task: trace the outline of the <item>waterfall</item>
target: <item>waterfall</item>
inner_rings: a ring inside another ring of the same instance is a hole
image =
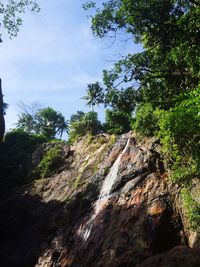
[[[81,229],[78,230],[78,234],[86,241],[90,235],[92,229],[93,223],[96,217],[101,210],[104,205],[108,199],[110,195],[111,190],[113,186],[117,179],[118,171],[119,169],[122,156],[126,153],[128,146],[129,148],[130,140],[130,136],[127,141],[126,145],[123,150],[118,156],[111,168],[109,172],[105,178],[100,191],[99,196],[94,206],[94,210],[90,218]]]

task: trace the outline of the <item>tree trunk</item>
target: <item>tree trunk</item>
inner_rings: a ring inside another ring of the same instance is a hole
[[[1,78],[0,80],[0,144],[3,140],[3,139],[5,131],[5,124],[4,115],[3,100],[2,87]]]

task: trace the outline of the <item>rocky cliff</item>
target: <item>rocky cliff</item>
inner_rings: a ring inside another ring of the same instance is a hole
[[[162,160],[159,143],[153,139],[138,141],[133,134],[129,133],[117,138],[104,134],[99,135],[95,137],[87,136],[77,142],[69,149],[65,149],[65,161],[63,166],[49,178],[41,179],[15,190],[5,199],[1,201],[0,206],[1,217],[0,222],[1,239],[0,250],[0,267],[29,267],[33,266],[42,267],[121,267],[144,267],[148,266],[161,267],[179,267],[186,266],[195,267],[200,266],[199,235],[190,230],[181,205],[178,187],[170,182],[166,172]]]

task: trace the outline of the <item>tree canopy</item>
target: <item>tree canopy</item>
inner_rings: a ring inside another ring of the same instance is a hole
[[[124,55],[117,63],[115,63],[112,69],[103,71],[103,79],[104,85],[99,86],[99,94],[101,94],[101,98],[97,97],[93,99],[93,103],[104,103],[113,107],[123,110],[124,106],[133,111],[137,103],[151,101],[153,105],[160,106],[166,109],[170,108],[174,104],[171,100],[182,92],[189,91],[196,87],[199,81],[200,73],[199,45],[200,41],[200,5],[198,1],[180,0],[177,1],[173,0],[160,1],[156,0],[143,1],[139,0],[111,0],[105,1],[99,8],[93,1],[84,5],[85,9],[94,9],[94,15],[92,15],[92,28],[94,35],[100,38],[104,38],[108,36],[115,37],[119,31],[124,31],[133,38],[134,42],[143,44],[143,51],[140,53]],[[89,84],[88,89],[93,87]]]
[[[85,4],[84,8],[87,12],[91,11],[91,27],[95,36],[99,38],[120,38],[119,33],[124,32],[134,43],[142,45],[142,51],[134,54],[125,54],[115,63],[111,69],[103,70],[103,83],[88,84],[88,98],[92,99],[92,104],[104,104],[112,109],[106,113],[108,123],[112,130],[119,130],[125,120],[122,116],[129,116],[132,129],[142,134],[149,136],[156,135],[162,144],[167,163],[171,170],[171,177],[176,181],[187,187],[187,181],[192,177],[199,177],[200,173],[199,145],[200,141],[199,125],[200,103],[199,99],[200,93],[200,18],[200,2],[196,0],[167,0],[163,1],[157,0],[106,0],[101,3],[90,1]]]
[[[52,139],[56,137],[58,134],[61,138],[64,131],[68,132],[68,123],[65,119],[63,115],[59,112],[50,107],[39,109],[33,107],[25,106],[24,104],[24,109],[22,113],[19,115],[19,119],[17,125],[17,127],[21,129],[30,134],[41,134],[48,138],[48,139]]]
[[[87,134],[89,134],[93,135],[97,134],[102,130],[102,126],[99,120],[98,121],[98,116],[96,112],[92,111],[85,113],[81,111],[77,111],[77,113],[76,114],[72,114],[71,117],[69,125],[69,142],[73,143],[76,139]]]

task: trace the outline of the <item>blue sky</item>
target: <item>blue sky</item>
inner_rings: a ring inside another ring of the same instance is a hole
[[[101,79],[102,69],[110,67],[112,63],[120,54],[124,54],[130,51],[136,53],[137,47],[131,42],[117,42],[112,45],[109,41],[96,39],[92,34],[90,27],[90,22],[82,8],[83,0],[38,0],[41,10],[40,14],[34,14],[27,12],[23,18],[24,22],[17,37],[10,40],[3,31],[3,42],[0,46],[0,75],[3,85],[4,101],[9,104],[6,117],[6,126],[7,130],[14,127],[18,119],[17,114],[20,114],[19,102],[22,101],[26,104],[38,103],[43,107],[50,106],[59,111],[68,119],[74,113],[78,110],[89,111],[81,97],[85,95],[85,90],[88,83]],[[103,109],[95,108],[99,113],[100,120],[103,120]]]

